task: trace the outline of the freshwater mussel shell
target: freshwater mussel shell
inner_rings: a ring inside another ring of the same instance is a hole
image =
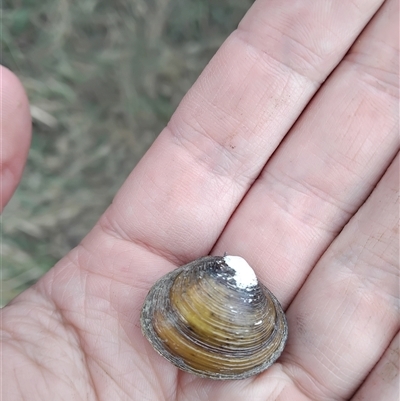
[[[142,331],[156,351],[180,369],[204,377],[215,379],[243,379],[262,372],[275,362],[282,352],[287,339],[288,331],[285,315],[280,304],[274,295],[258,280],[258,284],[249,288],[239,288],[232,279],[234,272],[225,262],[224,257],[207,256],[176,269],[158,280],[147,295],[141,314],[141,323]]]

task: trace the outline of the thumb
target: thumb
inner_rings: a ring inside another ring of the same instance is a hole
[[[0,212],[2,212],[18,185],[21,178],[24,166],[27,158],[31,137],[31,119],[29,109],[29,103],[25,92],[20,81],[11,71],[0,65]]]

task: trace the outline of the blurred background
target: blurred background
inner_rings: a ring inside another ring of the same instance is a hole
[[[109,204],[124,180],[167,122],[182,98],[226,37],[233,31],[253,1],[248,0],[3,0],[1,28],[2,63],[16,73],[24,85],[30,99],[33,122],[33,138],[28,160],[20,186],[3,213],[1,233],[2,306],[34,282],[82,239]]]

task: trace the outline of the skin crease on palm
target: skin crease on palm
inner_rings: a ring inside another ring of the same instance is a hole
[[[307,400],[399,400],[398,166],[398,1],[258,0],[220,49],[171,117],[171,121],[125,182],[107,211],[78,247],[74,249],[30,289],[20,295],[2,310],[2,400],[13,400],[254,400],[302,401]],[[261,281],[273,291],[286,309],[289,327],[289,341],[279,361],[261,375],[240,381],[212,381],[181,372],[158,355],[140,333],[139,316],[144,297],[153,283],[169,270],[204,255],[226,253],[242,256],[253,266]],[[30,139],[30,124],[27,100],[17,79],[9,71],[2,69],[2,192],[4,205],[19,182]]]

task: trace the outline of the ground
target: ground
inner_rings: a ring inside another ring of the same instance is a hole
[[[3,305],[36,280],[59,259],[80,242],[112,200],[118,188],[169,119],[182,97],[223,41],[236,26],[253,1],[247,0],[220,0],[216,1],[196,0],[82,0],[76,3],[65,0],[4,0],[2,20],[2,63],[17,74],[26,89],[30,101],[33,120],[33,141],[22,181],[2,217],[2,252]]]

